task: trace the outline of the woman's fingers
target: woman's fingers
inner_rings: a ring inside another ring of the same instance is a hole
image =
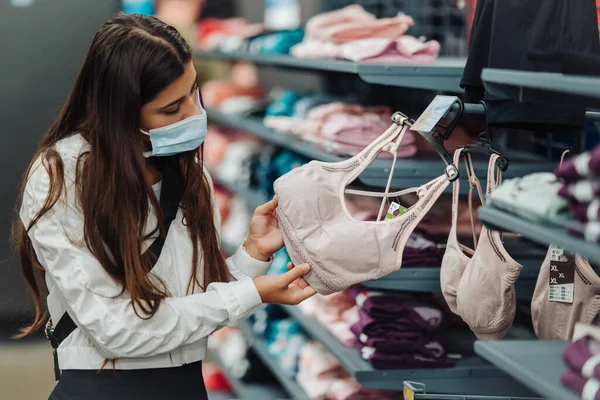
[[[294,304],[298,304],[316,294],[316,292],[312,287],[308,286],[300,290],[294,292],[293,296]]]
[[[283,283],[284,287],[287,287],[293,282],[297,279],[302,277],[310,271],[311,267],[307,264],[302,264],[292,268],[286,273],[282,275]],[[288,266],[289,269],[289,263]]]
[[[266,216],[273,213],[276,209],[278,204],[278,197],[279,196],[275,195],[272,200],[264,204],[263,204],[255,209],[255,215],[264,216]]]

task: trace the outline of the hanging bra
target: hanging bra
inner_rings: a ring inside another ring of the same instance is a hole
[[[394,124],[360,153],[350,159],[336,163],[312,161],[275,180],[274,188],[279,198],[277,212],[285,244],[293,264],[309,263],[313,268],[304,278],[320,294],[328,294],[345,289],[354,284],[379,278],[399,269],[402,262],[402,253],[411,233],[449,184],[449,178],[457,171],[452,164],[446,169],[446,173],[423,186],[394,193],[388,193],[395,164],[398,145],[409,128],[406,116],[396,112],[392,118]],[[416,192],[419,198],[404,214],[393,219],[375,222],[358,221],[351,216],[346,207],[344,197],[345,192],[354,194],[383,197],[382,210],[386,198]],[[382,150],[390,152],[395,155],[385,193],[345,190],[349,183],[360,175]]]
[[[539,339],[548,340],[571,340],[574,327],[577,322],[592,323],[600,311],[600,279],[586,260],[577,254],[570,262],[575,270],[573,303],[558,302],[549,300],[549,286],[551,253],[555,246],[550,246],[548,252],[540,270],[531,303],[532,319],[534,330]]]
[[[521,265],[514,260],[505,250],[500,232],[491,230],[483,226],[473,255],[466,267],[457,288],[456,302],[457,312],[480,340],[502,339],[513,324],[516,311],[516,304],[515,283],[522,269]],[[501,171],[496,165],[499,157],[493,154],[489,160],[486,197],[501,183]]]
[[[452,224],[447,243],[440,271],[440,284],[442,293],[450,309],[453,313],[458,314],[456,303],[457,289],[470,258],[465,252],[473,256],[474,251],[460,243],[457,236],[458,208],[460,192],[460,179],[456,179],[453,183],[452,214]],[[471,158],[468,154],[465,161],[468,180],[470,185],[469,194],[469,208],[473,238],[473,243],[476,244],[477,240],[473,218],[472,195],[473,189],[476,189],[482,204],[483,202],[483,197],[480,183],[473,170]],[[459,165],[460,159],[463,149],[459,147],[454,154],[454,165]]]

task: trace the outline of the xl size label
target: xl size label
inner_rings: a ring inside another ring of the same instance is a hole
[[[575,263],[575,254],[562,249],[556,248],[551,251],[550,263],[549,286],[548,297],[550,301],[569,303],[573,303],[574,295]]]

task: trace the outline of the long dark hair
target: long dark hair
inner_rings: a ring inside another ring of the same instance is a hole
[[[95,36],[75,82],[73,89],[58,117],[43,138],[23,180],[21,198],[35,160],[41,159],[50,177],[50,189],[45,204],[26,228],[18,219],[14,228],[22,271],[34,297],[36,312],[33,323],[21,329],[17,337],[23,337],[42,327],[49,316],[45,300],[47,289],[43,281],[44,269],[37,258],[28,235],[32,228],[60,199],[64,184],[64,163],[54,147],[57,141],[79,132],[91,146],[78,160],[76,177],[77,203],[84,217],[84,234],[86,246],[110,276],[131,294],[132,303],[139,318],[151,318],[156,312],[162,299],[169,295],[163,285],[153,283],[148,274],[156,257],[142,256],[142,242],[158,231],[164,236],[168,227],[160,226],[145,235],[146,220],[151,207],[158,212],[158,220],[162,221],[159,202],[145,177],[145,160],[142,155],[143,136],[139,131],[140,109],[162,90],[181,76],[192,56],[190,47],[175,29],[153,17],[120,14],[106,23]],[[187,289],[188,293],[214,282],[229,280],[229,274],[219,250],[209,184],[203,173],[201,152],[193,151],[175,156],[185,186],[181,205],[193,247],[192,272]],[[201,258],[205,267],[201,285],[197,271]]]

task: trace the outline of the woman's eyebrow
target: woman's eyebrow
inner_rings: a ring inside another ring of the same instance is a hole
[[[185,97],[185,96],[182,97],[160,108],[159,110],[163,110],[172,106],[182,101]],[[192,85],[190,89],[190,92],[197,84],[197,73],[196,75]]]

